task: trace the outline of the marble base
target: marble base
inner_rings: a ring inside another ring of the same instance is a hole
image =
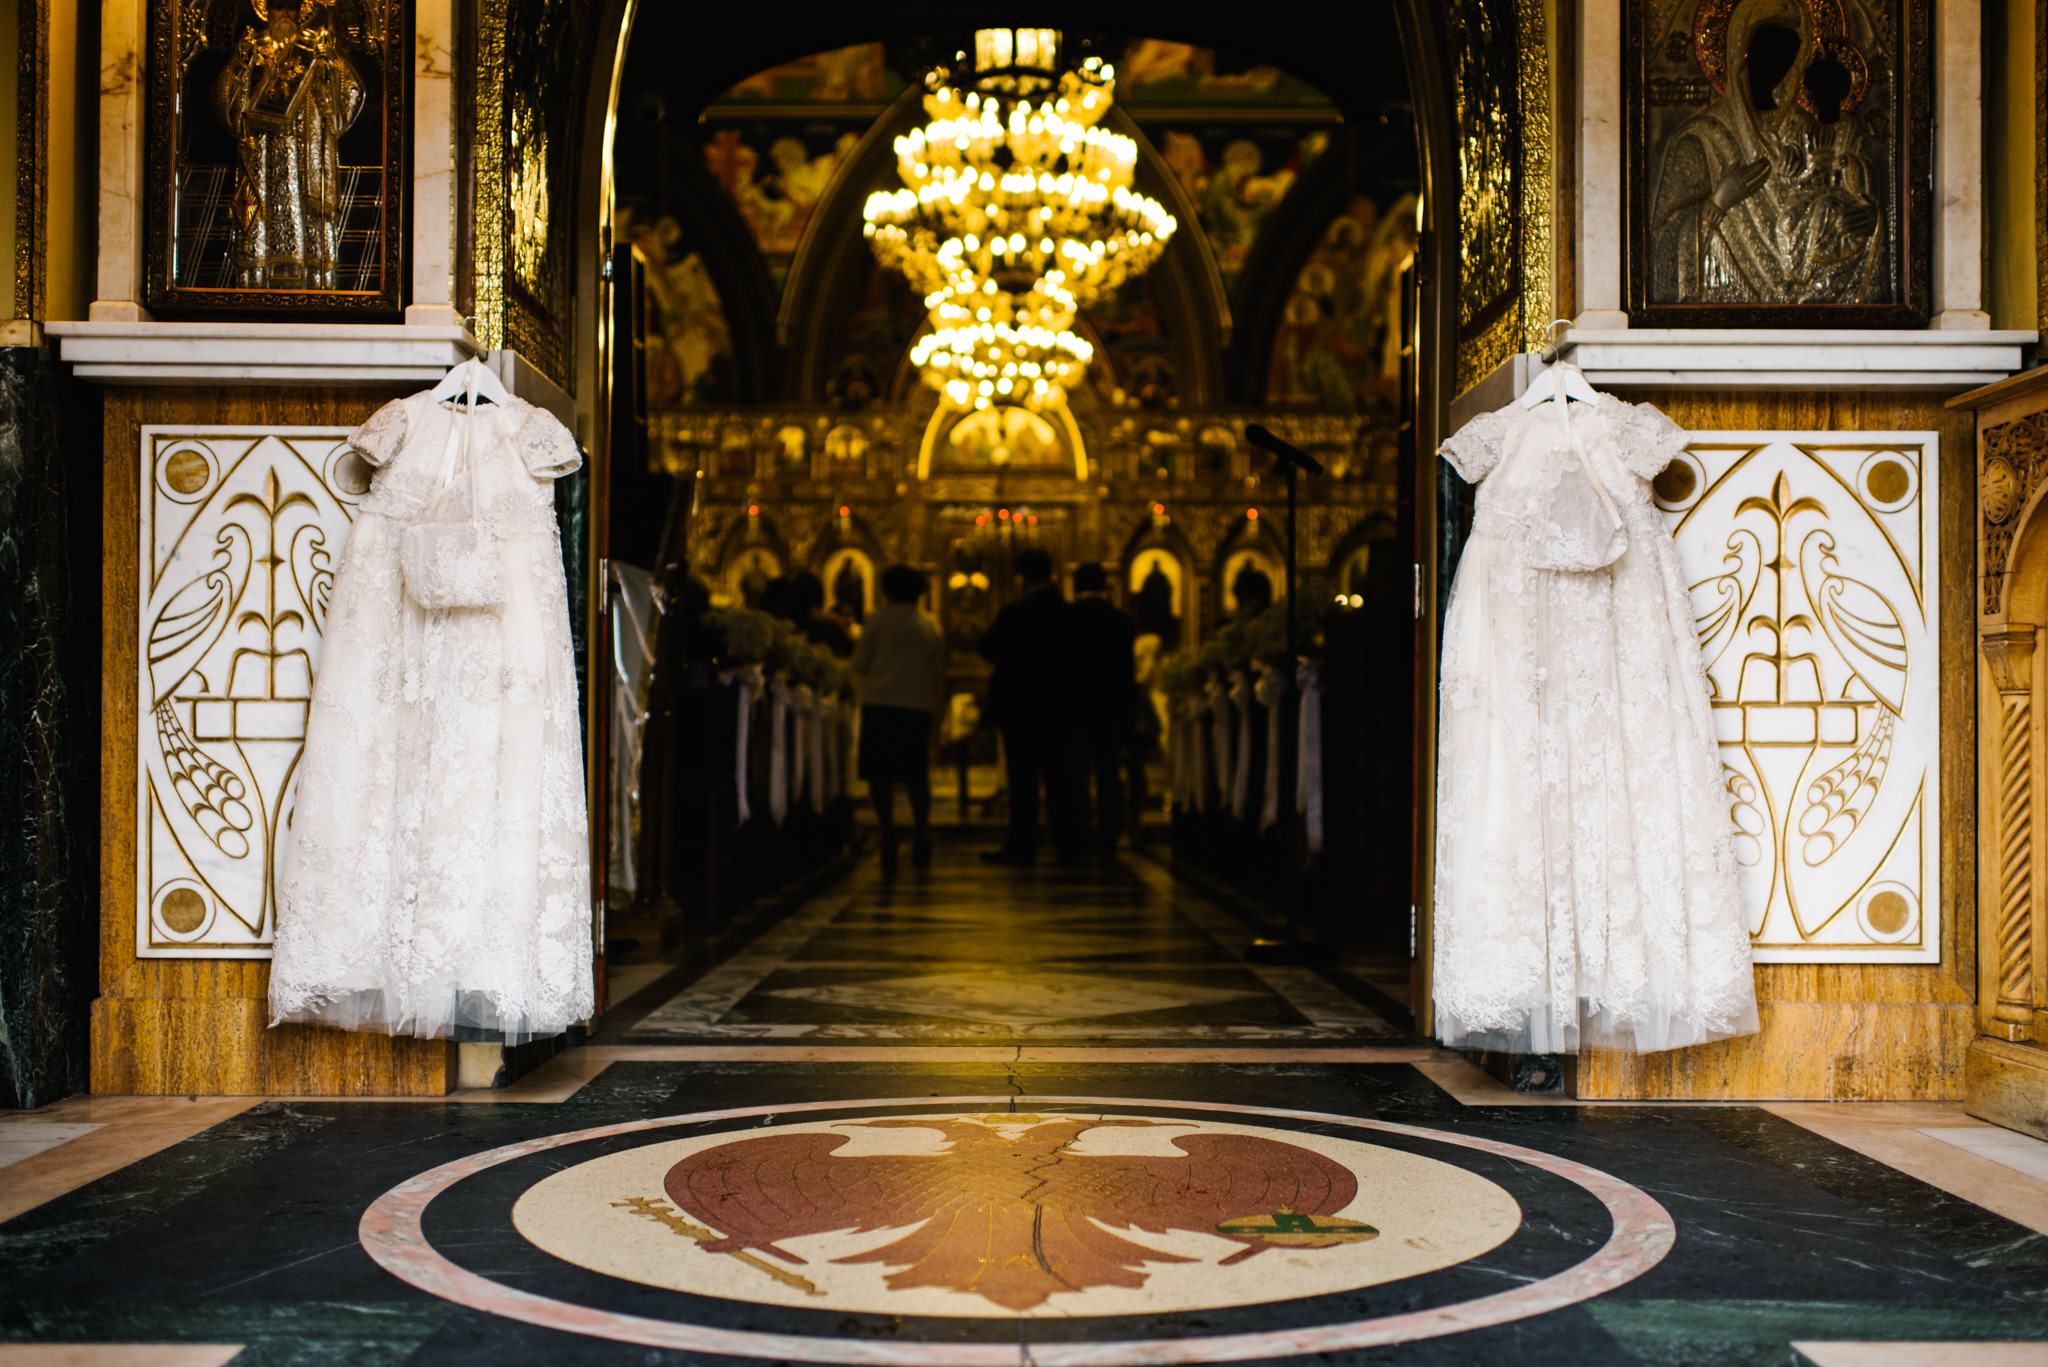
[[[48,323],[47,332],[58,341],[61,359],[81,378],[109,384],[166,384],[191,383],[364,385],[436,381],[452,366],[482,351],[466,327],[369,324],[172,323],[98,320]]]
[[[1965,1107],[1970,1115],[2048,1141],[2048,1047],[1981,1037],[1972,1042],[1965,1060]]]

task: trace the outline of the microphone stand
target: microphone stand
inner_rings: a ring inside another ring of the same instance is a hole
[[[1298,665],[1296,631],[1297,554],[1296,545],[1297,485],[1299,474],[1323,475],[1324,466],[1299,448],[1275,435],[1263,425],[1252,423],[1245,426],[1246,439],[1271,455],[1286,478],[1285,587],[1285,635],[1289,671]],[[1306,885],[1300,870],[1299,821],[1294,824],[1296,844],[1294,876],[1283,894],[1285,938],[1256,937],[1245,954],[1248,962],[1270,964],[1311,965],[1330,961],[1334,957],[1326,945],[1301,939],[1298,916]]]

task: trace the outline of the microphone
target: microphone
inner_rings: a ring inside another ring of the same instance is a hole
[[[1323,465],[1292,444],[1278,437],[1263,425],[1248,422],[1244,429],[1246,438],[1254,445],[1270,453],[1282,468],[1292,467],[1310,475],[1321,475],[1326,472]]]

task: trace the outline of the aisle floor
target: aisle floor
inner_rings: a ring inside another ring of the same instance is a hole
[[[1091,873],[991,871],[949,851],[930,875],[884,886],[870,867],[820,894],[721,966],[644,1002],[646,1013],[506,1088],[420,1102],[87,1098],[0,1122],[0,1366],[828,1362],[938,1365],[1278,1362],[2035,1367],[2048,1362],[2048,1186],[2029,1141],[1970,1120],[1954,1105],[1619,1106],[1510,1094],[1463,1060],[1405,1037],[1344,974],[1248,966],[1244,923],[1154,865]]]
[[[1372,1042],[1405,1039],[1405,1033],[1315,970],[1245,962],[1255,928],[1147,858],[1081,867],[989,868],[962,845],[941,845],[933,867],[883,879],[871,863],[623,1032],[628,1043],[670,1043],[705,1040],[881,1040],[929,1043],[1117,1042],[1121,1043]]]

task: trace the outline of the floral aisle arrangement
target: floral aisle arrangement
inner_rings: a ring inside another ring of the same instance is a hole
[[[739,686],[735,765],[739,821],[743,824],[756,812],[748,791],[754,711],[766,701],[768,762],[766,815],[779,827],[793,808],[807,805],[820,812],[846,791],[845,751],[854,690],[851,668],[825,648],[810,641],[790,622],[749,607],[712,608],[705,621],[723,641],[724,649],[718,661],[721,681]]]
[[[1169,700],[1171,716],[1168,748],[1172,796],[1177,810],[1190,811],[1222,809],[1265,830],[1278,823],[1280,705],[1296,675],[1297,661],[1288,657],[1286,621],[1281,610],[1270,610],[1225,625],[1199,647],[1172,655],[1160,665],[1160,683]],[[1268,730],[1262,800],[1255,811],[1250,801],[1254,749],[1250,732],[1254,703],[1265,709]]]
[[[759,664],[768,678],[782,677],[792,686],[809,686],[820,696],[850,700],[854,694],[852,669],[826,649],[808,640],[790,621],[742,605],[709,609],[704,620],[724,640],[724,650],[718,664],[723,668]]]

